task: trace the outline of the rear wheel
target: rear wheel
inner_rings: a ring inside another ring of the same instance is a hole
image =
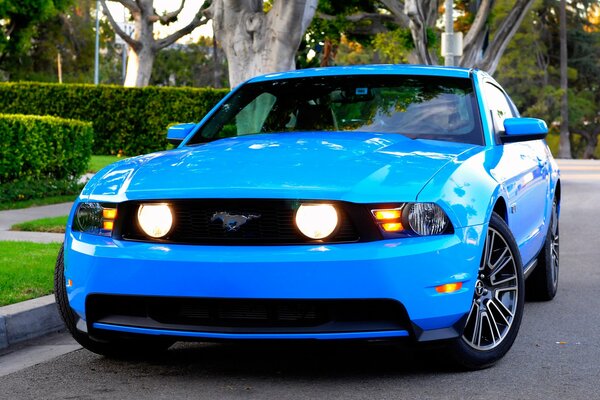
[[[557,293],[559,270],[559,223],[557,205],[556,199],[554,200],[552,210],[550,222],[544,245],[537,259],[538,263],[531,275],[528,278],[526,282],[526,295],[529,300],[548,301],[553,299]]]
[[[99,341],[91,339],[86,333],[79,331],[76,327],[78,318],[70,306],[68,301],[64,271],[64,244],[60,250],[57,258],[54,275],[54,287],[56,303],[60,314],[68,330],[76,341],[86,349],[98,354],[113,357],[121,357],[142,356],[154,352],[164,351],[173,344],[173,341],[159,338],[118,339],[107,341]]]
[[[524,301],[524,290],[522,264],[516,243],[513,236],[505,222],[495,212],[491,218],[486,236],[483,253],[475,286],[474,296],[462,336],[454,340],[450,347],[451,353],[458,364],[469,369],[479,369],[491,366],[505,355],[513,344],[519,329],[523,311]]]

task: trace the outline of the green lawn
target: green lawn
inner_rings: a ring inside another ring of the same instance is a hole
[[[0,306],[11,304],[53,293],[53,272],[56,259],[61,243],[44,244],[23,242],[0,242]]]
[[[123,157],[114,156],[110,155],[92,155],[92,156],[88,165],[88,172],[95,173],[97,172],[106,166],[117,161],[124,159]]]
[[[68,216],[62,216],[58,217],[44,218],[36,220],[29,221],[13,225],[10,229],[18,231],[40,232],[63,233],[65,232],[65,227],[67,222]]]

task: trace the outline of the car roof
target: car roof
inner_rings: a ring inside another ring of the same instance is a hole
[[[282,79],[313,77],[339,76],[350,75],[410,75],[433,76],[464,78],[469,78],[471,73],[480,71],[468,68],[421,65],[407,65],[401,64],[391,65],[369,65],[334,67],[314,68],[267,74],[253,78],[247,82],[258,82]]]

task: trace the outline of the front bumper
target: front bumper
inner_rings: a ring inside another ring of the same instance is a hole
[[[77,232],[67,232],[65,246],[65,278],[70,283],[67,288],[70,305],[81,319],[78,326],[91,332],[117,332],[201,339],[368,339],[413,336],[418,340],[443,339],[459,335],[463,319],[470,307],[482,251],[484,226],[456,229],[455,234],[432,237],[409,238],[352,244],[280,246],[213,246],[169,245],[121,241]],[[86,301],[93,295],[108,295],[167,298],[258,300],[394,300],[403,306],[410,322],[406,329],[373,329],[359,326],[349,331],[315,331],[299,329],[292,331],[232,329],[200,331],[170,325],[142,326],[87,320]],[[456,292],[443,294],[437,293],[435,286],[454,282],[463,282],[462,288]]]

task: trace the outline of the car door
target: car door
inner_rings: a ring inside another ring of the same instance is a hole
[[[547,155],[545,151],[545,145],[541,140],[502,144],[502,156],[499,163],[493,172],[496,179],[503,184],[507,194],[508,223],[520,249],[524,266],[536,256],[544,241],[546,229],[545,224],[545,218],[547,214],[548,183],[549,179]],[[519,116],[504,92],[497,86],[490,82],[485,82],[484,89],[488,111],[492,119],[496,137],[504,131],[504,119]]]

